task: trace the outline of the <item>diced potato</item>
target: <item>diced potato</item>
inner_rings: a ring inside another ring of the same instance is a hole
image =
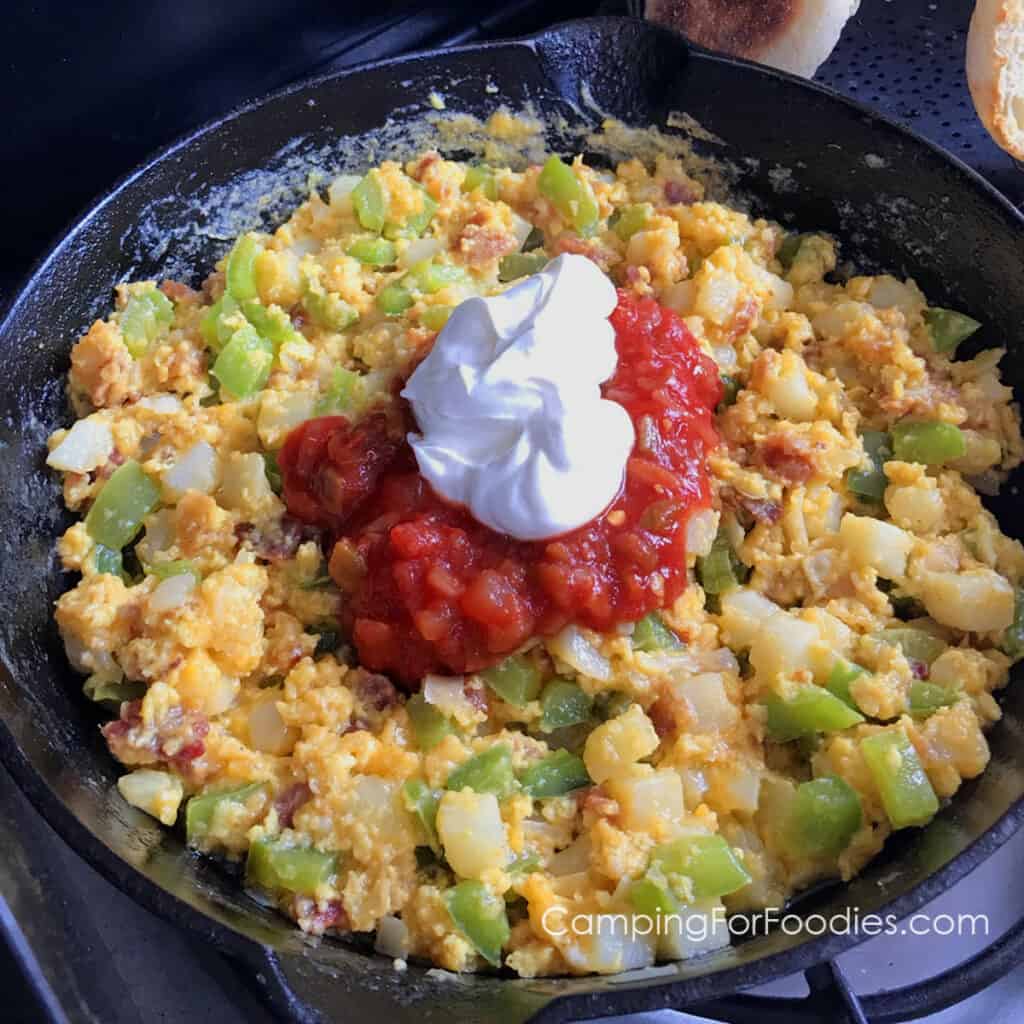
[[[106,463],[114,448],[113,434],[109,424],[92,416],[76,422],[49,455],[46,461],[49,467],[65,472],[88,473]]]
[[[125,801],[159,820],[163,825],[170,826],[175,823],[180,805],[184,795],[184,789],[181,779],[167,772],[148,769],[139,769],[118,779],[117,787]]]
[[[223,507],[243,513],[247,519],[253,520],[267,516],[277,507],[277,500],[267,478],[264,459],[260,453],[235,453],[230,454],[225,461],[220,489],[218,495],[218,501]]]
[[[610,796],[619,803],[620,811],[619,819],[622,826],[629,830],[657,833],[661,823],[678,822],[684,816],[683,786],[679,774],[673,770],[642,771],[639,765],[631,774],[608,779],[606,785]]]
[[[840,526],[840,542],[847,551],[853,563],[862,568],[873,568],[885,579],[898,579],[904,575],[909,555],[914,543],[914,537],[895,525],[868,517],[848,513],[843,516]]]
[[[736,588],[722,595],[721,600],[721,618],[726,642],[733,648],[744,648],[750,646],[761,626],[768,618],[779,611],[779,606],[757,591],[749,588]]]
[[[651,922],[651,935],[640,934],[645,928],[629,927],[619,914],[593,914],[587,918],[581,915],[574,915],[569,933],[574,940],[562,949],[566,961],[574,970],[608,974],[650,966],[655,960],[655,922]]]
[[[781,610],[765,620],[762,627],[755,637],[749,655],[751,665],[762,680],[768,681],[780,676],[790,676],[801,670],[813,671],[821,659],[822,637],[817,627]]]
[[[377,846],[390,845],[399,848],[412,848],[415,844],[419,834],[406,807],[399,782],[372,775],[358,775],[350,795],[349,806],[350,813],[374,835]],[[476,827],[481,829],[480,853],[488,851],[484,830],[490,821],[489,812],[485,810],[478,818]],[[495,816],[497,812],[496,802],[492,796]],[[504,841],[503,827],[500,835]],[[449,856],[449,861],[454,865],[454,861]]]
[[[785,349],[781,354],[767,349],[760,358],[767,361],[767,369],[760,383],[760,390],[772,404],[781,418],[794,421],[808,421],[815,417],[818,399],[810,384],[806,365],[798,353]]]
[[[696,557],[704,557],[710,552],[717,533],[719,521],[719,513],[711,509],[700,509],[690,515],[686,525],[686,552]]]
[[[467,789],[460,792],[447,791],[441,799],[436,821],[436,826],[447,860],[457,875],[467,878],[479,878],[488,871],[505,867],[508,863],[510,855],[504,826],[496,797],[490,793],[479,794]]]
[[[915,533],[927,533],[935,531],[943,521],[944,513],[943,499],[932,478],[924,477],[919,483],[911,486],[889,486],[886,490],[884,498],[887,511],[896,524]]]
[[[620,773],[636,762],[654,752],[659,744],[658,737],[650,720],[639,705],[634,704],[624,713],[600,725],[591,733],[586,742],[583,757],[588,772],[593,780],[599,784]]]
[[[795,287],[822,280],[826,274],[835,268],[837,257],[834,243],[826,237],[817,235],[810,235],[803,238],[787,275],[788,282]]]
[[[921,598],[929,615],[941,624],[964,631],[977,632],[1002,631],[1013,622],[1015,599],[1014,589],[1006,579],[990,569],[979,568],[958,573],[950,572],[934,572],[926,574],[922,581]]]
[[[701,266],[694,279],[698,283],[694,307],[695,312],[716,324],[724,324],[730,320],[737,306],[742,300],[743,289],[742,284],[730,271],[719,268],[708,262]]]
[[[708,803],[718,812],[735,812],[752,814],[757,812],[763,771],[754,765],[741,761],[711,766],[708,771],[709,791],[707,797]]]
[[[686,705],[690,718],[688,725],[696,733],[711,733],[728,730],[737,722],[739,715],[737,708],[730,702],[725,689],[724,677],[717,673],[703,673],[691,677],[672,681],[669,685],[675,697]]]
[[[257,428],[261,442],[266,448],[277,449],[282,445],[287,435],[295,426],[314,416],[316,399],[313,393],[307,390],[289,391],[266,390],[262,395],[257,422]]]
[[[253,706],[248,719],[250,745],[255,749],[265,753],[281,756],[290,753],[299,735],[299,731],[286,725],[277,707],[277,699],[264,699]]]
[[[665,926],[658,938],[657,952],[659,960],[684,960],[728,946],[730,939],[725,912],[720,900],[681,906],[679,910],[665,919]]]
[[[264,250],[258,254],[255,263],[255,273],[260,299],[265,305],[276,304],[287,310],[302,299],[302,280],[300,272],[298,255],[293,250]]]
[[[207,494],[216,488],[220,475],[220,465],[218,455],[212,446],[206,441],[199,441],[180,457],[163,475],[163,489],[165,499],[171,503],[178,501],[189,490]]]

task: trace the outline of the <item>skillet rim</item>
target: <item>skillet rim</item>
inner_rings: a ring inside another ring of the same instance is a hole
[[[0,334],[5,334],[15,322],[22,304],[44,281],[48,268],[98,215],[144,174],[200,138],[269,103],[341,79],[426,58],[445,58],[503,48],[525,47],[538,55],[563,36],[614,26],[670,37],[699,61],[741,69],[786,82],[848,107],[876,127],[892,131],[949,165],[1018,229],[1024,228],[1024,216],[995,186],[957,156],[893,119],[816,82],[742,59],[720,55],[688,42],[671,31],[638,18],[598,16],[561,22],[525,36],[419,51],[304,78],[244,103],[183,133],[155,151],[81,209],[35,261],[0,308]],[[290,982],[281,978],[280,962],[300,958],[258,942],[155,883],[107,845],[51,789],[16,742],[4,719],[0,719],[0,759],[38,812],[69,846],[107,879],[147,909],[214,942],[219,948],[269,969],[275,978],[266,988],[272,1004],[294,1015],[298,1009]],[[752,961],[726,966],[708,974],[673,980],[638,979],[637,987],[603,988],[593,992],[551,995],[532,1018],[549,1024],[574,1017],[588,1017],[682,1006],[727,995],[832,958],[869,938],[856,933],[842,935],[826,934]],[[903,919],[952,886],[991,855],[1024,824],[1024,796],[950,861],[878,911]],[[0,671],[13,687],[13,676],[1,662]]]

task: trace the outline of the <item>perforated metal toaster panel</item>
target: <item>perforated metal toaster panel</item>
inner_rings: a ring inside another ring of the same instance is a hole
[[[992,142],[975,112],[966,84],[965,53],[967,30],[973,3],[969,0],[862,0],[860,10],[847,26],[836,49],[816,76],[817,80],[858,101],[893,118],[933,140],[981,172],[1018,205],[1024,205],[1024,171]]]

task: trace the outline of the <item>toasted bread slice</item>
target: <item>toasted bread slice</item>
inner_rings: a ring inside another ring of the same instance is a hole
[[[646,0],[645,15],[649,19],[675,29],[691,40],[709,49],[749,59],[809,78],[832,52],[846,23],[859,7],[859,0]]]
[[[1024,159],[1024,0],[978,0],[971,19],[967,43],[966,69],[969,87],[977,113],[997,144],[1018,159]]]

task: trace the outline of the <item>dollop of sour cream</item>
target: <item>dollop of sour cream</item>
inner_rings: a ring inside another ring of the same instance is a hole
[[[608,319],[618,300],[612,283],[589,259],[567,253],[552,261],[544,270],[492,298],[471,297],[456,307],[430,352],[409,379],[402,395],[410,402],[420,433],[408,436],[422,474],[443,498],[466,507],[483,525],[521,540],[538,540],[566,533],[598,517],[618,494],[634,439],[633,423],[623,406],[603,398],[599,386],[615,372],[617,361],[614,330]]]

